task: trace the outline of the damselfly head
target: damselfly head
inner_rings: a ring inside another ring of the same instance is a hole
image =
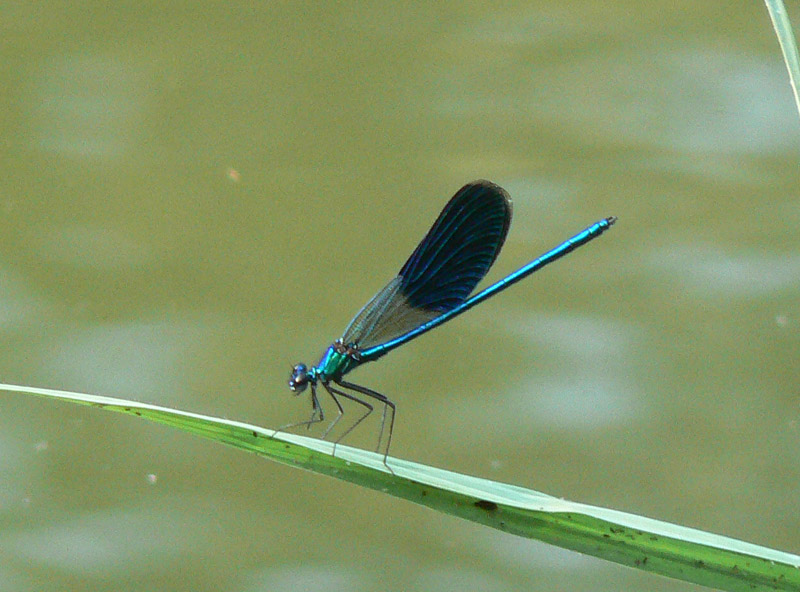
[[[290,390],[297,395],[303,392],[306,388],[310,380],[308,368],[305,364],[300,363],[294,366],[288,382]]]

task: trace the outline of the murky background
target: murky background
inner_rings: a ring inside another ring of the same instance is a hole
[[[309,399],[291,397],[285,384],[293,362],[314,362],[360,307],[397,272],[452,193],[469,180],[488,177],[512,192],[515,214],[508,241],[488,280],[498,279],[603,216],[618,215],[619,224],[605,236],[465,315],[353,374],[352,379],[386,393],[399,404],[392,454],[581,501],[676,522],[797,553],[800,549],[800,198],[800,122],[764,3],[741,3],[723,10],[715,3],[438,3],[434,5],[185,3],[158,5],[7,3],[0,14],[0,381],[124,397],[275,427],[307,418]],[[518,590],[685,590],[691,587],[454,519],[388,496],[276,464],[145,421],[22,395],[0,395],[1,508],[2,590]],[[361,427],[348,443],[373,447],[378,424]]]

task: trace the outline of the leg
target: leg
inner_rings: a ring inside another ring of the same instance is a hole
[[[320,422],[324,421],[324,415],[323,411],[316,394],[316,388],[313,383],[311,386],[312,412],[311,417],[307,424],[307,429],[309,429],[313,423]],[[315,416],[318,412],[319,419],[316,421]]]
[[[338,413],[336,417],[329,425],[324,431],[320,437],[321,439],[325,439],[327,435],[334,427],[342,417],[344,412],[343,408],[335,393],[331,389],[328,384],[323,382],[323,386],[334,401],[337,407]]]
[[[324,419],[324,415],[323,410],[316,393],[316,385],[312,383],[311,388],[312,413],[310,419],[306,421],[287,424],[280,427],[277,431],[285,431],[296,427],[305,426],[310,429],[313,424],[322,422]]]
[[[340,386],[354,391],[377,400],[384,404],[384,409],[379,436],[377,452],[379,451],[385,424],[386,409],[391,407],[391,414],[387,444],[384,456],[384,465],[388,467],[386,463],[391,443],[394,422],[396,410],[395,404],[382,394],[362,386],[343,381],[340,381],[336,383]],[[357,421],[345,434],[345,435],[357,425]],[[352,399],[365,403],[359,399],[352,397]],[[365,416],[360,419],[364,419]]]
[[[344,438],[348,434],[373,411],[373,406],[366,402],[352,395],[334,387],[329,384],[324,384],[326,389],[337,402],[339,406],[340,411],[339,415],[324,433],[322,437],[324,439],[328,432],[332,429],[336,422],[341,418],[343,411],[339,402],[335,395],[339,395],[355,402],[367,408],[367,411],[352,425],[338,438],[334,442],[334,454],[336,444]]]

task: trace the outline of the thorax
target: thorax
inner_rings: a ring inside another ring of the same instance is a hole
[[[326,351],[321,358],[316,367],[316,373],[318,378],[324,382],[331,380],[337,380],[360,364],[360,357],[357,349],[346,345],[337,339]]]

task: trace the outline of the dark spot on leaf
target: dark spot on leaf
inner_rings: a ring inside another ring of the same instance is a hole
[[[488,512],[495,512],[498,508],[497,503],[486,500],[477,500],[474,504],[475,506]]]

